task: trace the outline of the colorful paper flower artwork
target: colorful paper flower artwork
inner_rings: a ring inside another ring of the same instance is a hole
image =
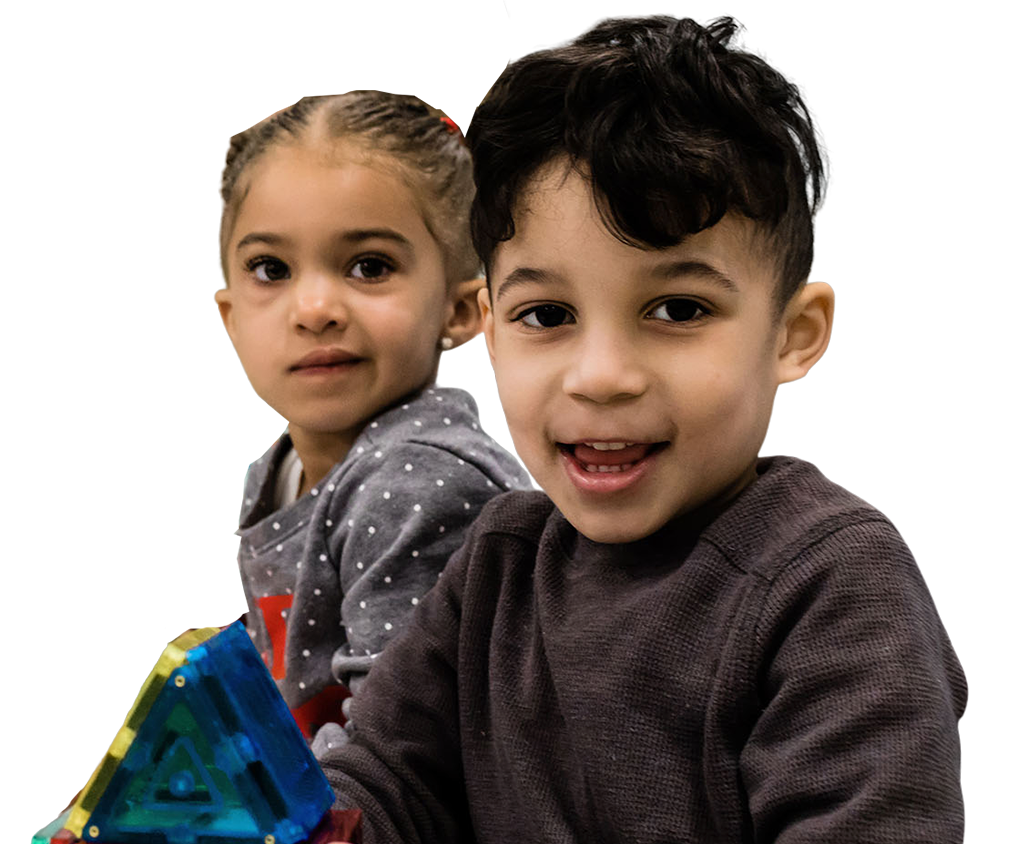
[[[94,76],[103,68],[104,53],[109,50],[124,54],[134,46],[134,37],[113,21],[124,0],[58,0],[58,4],[65,15],[62,19],[48,21],[43,27],[43,47],[54,53],[66,53],[69,49],[73,58],[75,71],[80,77]]]

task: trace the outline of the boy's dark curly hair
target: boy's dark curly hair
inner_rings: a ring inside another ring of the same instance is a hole
[[[813,248],[812,218],[824,192],[823,160],[810,116],[796,87],[759,57],[728,46],[739,25],[725,16],[704,27],[691,20],[662,17],[606,20],[570,44],[528,55],[508,65],[476,111],[466,137],[473,154],[477,191],[470,217],[475,248],[488,268],[496,245],[514,236],[513,209],[529,180],[541,166],[563,155],[588,178],[604,223],[621,242],[643,248],[664,248],[717,223],[730,210],[755,221],[768,236],[781,278],[775,301],[781,309],[804,283],[810,271]]]

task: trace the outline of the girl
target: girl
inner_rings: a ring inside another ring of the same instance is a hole
[[[255,392],[288,421],[286,433],[249,468],[240,518],[239,565],[249,607],[247,626],[303,731],[323,747],[342,739],[340,702],[358,687],[376,657],[438,577],[471,520],[491,496],[526,483],[520,465],[479,428],[475,403],[466,392],[433,387],[440,353],[472,338],[480,328],[476,294],[482,283],[467,224],[473,192],[469,155],[455,123],[417,98],[372,91],[357,91],[339,96],[305,98],[232,139],[222,180],[221,258],[226,285],[215,297],[223,322]]]

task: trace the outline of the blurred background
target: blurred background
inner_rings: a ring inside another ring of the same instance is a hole
[[[618,14],[666,13],[706,20],[728,13],[745,25],[742,41],[801,86],[831,159],[829,194],[818,220],[814,279],[830,282],[838,294],[833,344],[809,378],[781,389],[765,451],[802,457],[888,514],[911,545],[968,674],[972,697],[962,727],[969,841],[985,840],[1009,822],[1011,772],[1000,765],[1013,756],[1014,545],[1006,525],[1014,520],[1014,383],[1013,140],[1010,127],[1012,69],[1003,60],[1016,20],[978,0],[916,15],[906,3],[686,2],[680,3],[487,1],[417,3],[181,2],[170,5],[111,3],[9,4],[1,14],[3,95],[0,209],[7,279],[2,294],[2,544],[6,614],[2,785],[8,839],[23,844],[62,809],[100,760],[165,642],[188,627],[228,623],[245,610],[236,565],[236,522],[246,466],[281,432],[284,423],[251,391],[217,316],[219,178],[230,136],[306,94],[375,88],[419,95],[467,128],[472,111],[508,60],[581,34],[597,20]],[[473,391],[488,431],[510,446],[482,342],[478,339],[445,356],[439,382]]]

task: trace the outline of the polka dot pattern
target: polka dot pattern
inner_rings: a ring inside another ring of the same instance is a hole
[[[476,512],[491,497],[507,487],[519,468],[495,453],[461,392],[431,389],[370,422],[346,458],[296,502],[271,514],[270,509],[274,496],[268,474],[281,461],[270,452],[250,471],[244,499],[245,513],[262,513],[259,520],[241,528],[241,570],[249,595],[263,597],[286,631],[287,677],[280,685],[289,705],[299,705],[332,681],[332,668],[363,675],[434,583]],[[250,629],[270,662],[273,644],[262,625],[259,604],[252,597],[254,621]]]

